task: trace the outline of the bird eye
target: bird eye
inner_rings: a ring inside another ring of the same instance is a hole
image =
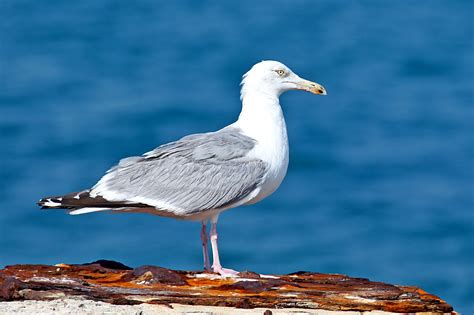
[[[285,71],[280,69],[281,70],[276,70],[277,74],[280,76],[284,76],[285,75]]]

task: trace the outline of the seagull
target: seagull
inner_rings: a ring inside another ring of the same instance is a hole
[[[240,98],[242,103],[242,109],[237,121],[215,132],[188,135],[176,141],[162,145],[142,155],[122,159],[113,167],[90,189],[59,196],[42,198],[37,204],[44,209],[66,209],[73,215],[102,211],[146,213],[161,216],[201,222],[201,239],[205,271],[216,273],[224,277],[233,277],[238,275],[237,271],[222,267],[219,257],[217,225],[219,214],[224,211],[239,206],[253,204],[267,197],[277,189],[286,175],[289,159],[289,148],[285,120],[279,100],[280,95],[289,90],[304,90],[315,94],[326,95],[326,89],[319,84],[301,78],[282,63],[275,61],[263,61],[256,64],[242,77]],[[208,246],[209,238],[211,244],[213,259],[212,267],[209,259]],[[209,236],[206,229],[209,220],[211,224]]]

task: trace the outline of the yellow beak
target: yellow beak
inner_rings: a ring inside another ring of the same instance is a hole
[[[310,81],[302,79],[302,80],[295,82],[296,86],[295,89],[308,91],[314,94],[327,95],[326,89],[324,87],[317,83]]]

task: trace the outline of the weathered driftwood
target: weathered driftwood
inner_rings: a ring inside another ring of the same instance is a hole
[[[20,265],[8,266],[0,272],[0,301],[25,300],[48,300],[67,297],[78,297],[115,304],[134,304],[145,303],[170,305],[175,304],[213,306],[224,306],[242,308],[263,308],[276,309],[285,308],[314,309],[340,311],[381,311],[403,313],[431,312],[436,313],[450,313],[454,309],[441,299],[416,287],[393,285],[335,274],[325,274],[306,272],[299,272],[287,275],[267,276],[245,271],[237,278],[222,278],[214,274],[198,272],[178,271],[152,266],[144,266],[133,269],[119,263],[110,261],[99,261],[94,263],[81,265],[72,265],[60,264],[55,266],[39,265]]]

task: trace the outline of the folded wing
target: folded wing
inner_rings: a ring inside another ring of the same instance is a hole
[[[121,160],[119,164],[108,171],[106,175],[83,197],[102,201],[86,203],[84,198],[81,205],[72,206],[70,198],[67,206],[74,211],[83,208],[107,208],[107,203],[115,210],[133,211],[133,207],[138,211],[142,208],[153,208],[160,212],[168,213],[178,216],[187,216],[208,210],[226,208],[243,200],[258,188],[265,174],[266,163],[258,159],[252,158],[248,155],[255,146],[254,140],[240,133],[238,129],[232,128],[227,128],[217,132],[191,135],[174,142],[163,145],[139,157],[132,157]]]

